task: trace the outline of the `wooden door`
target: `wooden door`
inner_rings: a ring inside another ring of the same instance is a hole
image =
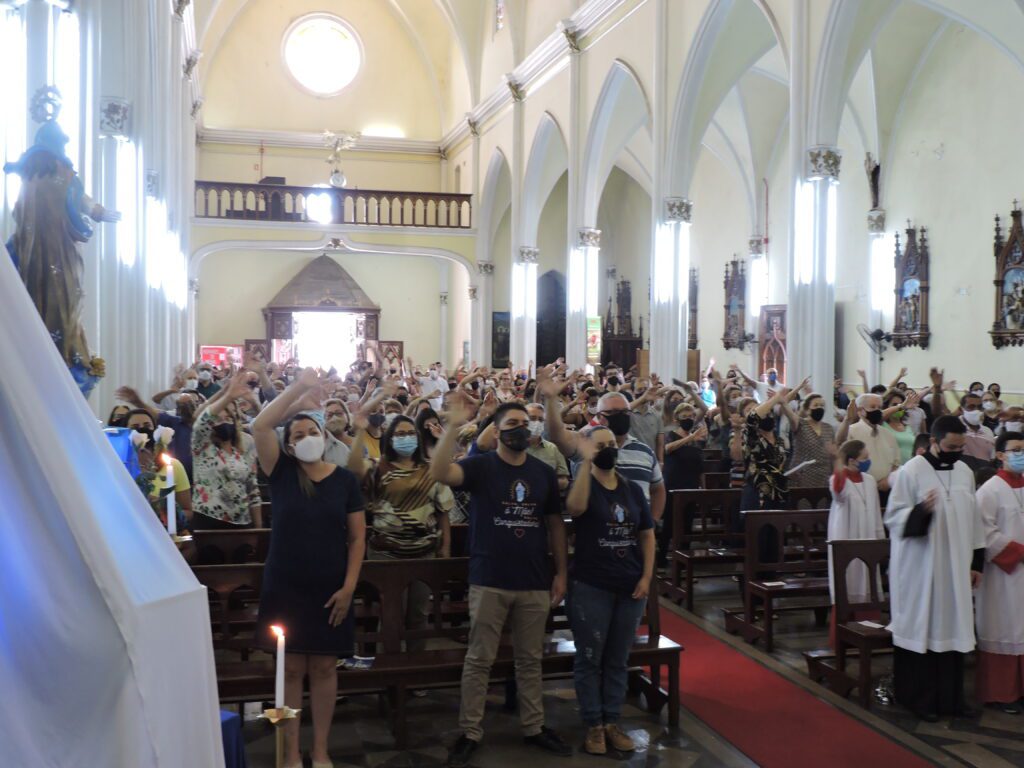
[[[555,270],[550,270],[539,277],[537,284],[537,329],[536,340],[537,366],[546,365],[565,355],[566,292],[564,275]]]

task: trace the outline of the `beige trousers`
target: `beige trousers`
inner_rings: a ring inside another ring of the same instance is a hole
[[[539,734],[544,723],[542,676],[541,664],[546,622],[550,607],[550,594],[547,590],[515,591],[471,585],[469,595],[470,628],[469,643],[462,675],[459,725],[466,737],[479,742],[483,737],[482,724],[491,668],[498,651],[506,620],[510,621],[513,644],[521,726],[524,737]]]

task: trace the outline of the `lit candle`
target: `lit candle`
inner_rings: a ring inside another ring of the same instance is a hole
[[[175,500],[175,482],[174,475],[173,460],[170,455],[165,453],[162,457],[163,462],[166,467],[166,485],[170,491],[167,497],[167,527],[168,533],[172,536],[177,536]]]
[[[283,628],[277,625],[274,625],[270,628],[277,638],[276,678],[275,681],[275,709],[281,709],[284,707],[284,683],[285,661],[285,637]]]

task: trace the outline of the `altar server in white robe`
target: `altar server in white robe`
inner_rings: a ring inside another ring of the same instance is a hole
[[[830,481],[832,500],[828,519],[827,536],[829,541],[855,539],[885,539],[885,531],[882,521],[877,483],[869,472],[872,460],[864,443],[859,440],[849,440],[838,449],[834,473]],[[853,561],[848,567],[845,574],[848,598],[853,604],[870,601],[870,584],[868,568],[861,561]],[[832,551],[830,546],[828,553],[829,585],[832,604],[836,599]],[[879,619],[878,612],[857,612],[853,620]],[[835,647],[836,616],[833,610],[830,633],[831,646]]]
[[[1003,467],[977,491],[977,502],[985,535],[985,554],[988,565],[976,601],[978,650],[975,691],[978,701],[994,705],[1011,714],[1021,714],[1021,701],[1024,696],[1024,433],[1004,431],[996,441],[997,458]]]
[[[944,416],[936,419],[931,432],[931,447],[926,454],[911,459],[897,475],[884,519],[891,536],[890,588],[891,625],[894,646],[894,686],[897,700],[925,721],[935,722],[943,715],[972,716],[976,714],[964,698],[964,655],[975,648],[972,589],[980,583],[983,564],[984,533],[976,507],[974,475],[960,459],[965,441],[965,425],[956,417]]]

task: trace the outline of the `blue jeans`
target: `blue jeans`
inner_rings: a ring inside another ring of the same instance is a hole
[[[628,684],[628,656],[647,601],[603,590],[574,580],[569,591],[567,606],[576,649],[574,664],[574,683],[583,721],[588,726],[616,723],[619,719]]]

